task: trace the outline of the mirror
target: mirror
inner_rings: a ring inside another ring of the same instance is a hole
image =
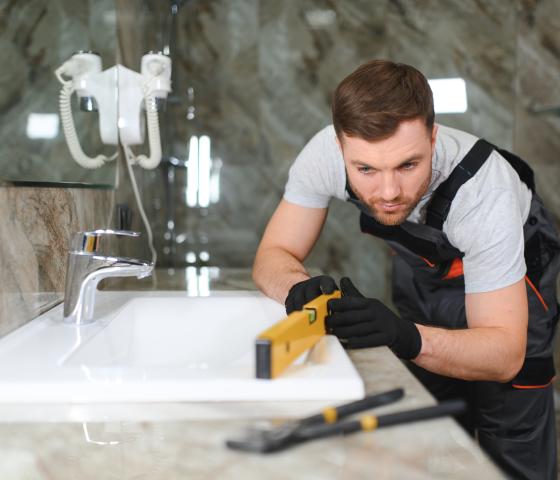
[[[108,162],[98,168],[84,168],[75,161],[66,142],[59,110],[61,85],[54,72],[78,50],[98,52],[104,69],[117,63],[116,9],[114,0],[96,0],[77,3],[73,0],[38,0],[33,2],[5,2],[0,8],[0,48],[4,65],[0,73],[0,109],[4,117],[0,127],[0,180],[11,184],[106,188],[114,188],[116,179],[116,162]],[[92,157],[99,155],[113,156],[117,150],[116,145],[106,145],[102,142],[99,124],[99,112],[94,109],[95,105],[89,104],[74,93],[70,98],[72,117],[81,147],[86,154]]]

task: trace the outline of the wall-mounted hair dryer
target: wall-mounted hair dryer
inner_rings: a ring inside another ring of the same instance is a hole
[[[106,162],[116,158],[116,154],[110,157],[103,155],[90,157],[83,152],[75,127],[71,107],[71,95],[75,92],[79,100],[82,110],[99,111],[99,126],[101,139],[104,144],[118,145],[120,139],[130,162],[137,163],[144,168],[153,169],[159,164],[162,156],[158,116],[158,106],[171,90],[171,60],[161,53],[150,52],[142,57],[140,74],[119,64],[103,71],[100,56],[93,52],[78,52],[54,72],[62,86],[59,98],[60,115],[64,133],[70,152],[77,163],[86,168],[98,168]],[[145,109],[150,154],[135,156],[129,146],[144,144],[145,128],[142,109]]]

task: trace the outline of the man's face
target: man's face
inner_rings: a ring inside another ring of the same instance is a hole
[[[437,128],[434,124],[433,132],[428,132],[422,119],[401,122],[395,134],[384,140],[372,142],[356,137],[343,136],[342,141],[338,140],[343,155],[349,183],[353,191],[360,200],[369,207],[371,213],[377,221],[385,225],[397,225],[403,223],[428,189],[431,178],[431,163]]]

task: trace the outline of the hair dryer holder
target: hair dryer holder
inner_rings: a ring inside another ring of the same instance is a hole
[[[97,54],[89,52],[76,53],[55,72],[58,79],[63,85],[60,100],[60,112],[63,128],[70,151],[78,163],[88,168],[97,168],[110,158],[99,156],[93,159],[83,154],[75,131],[69,98],[74,91],[79,99],[94,99],[99,115],[99,129],[102,142],[109,145],[118,145],[119,141],[126,147],[144,144],[145,128],[147,122],[150,150],[150,157],[140,156],[136,158],[139,164],[145,168],[155,168],[161,160],[161,145],[157,109],[157,99],[165,99],[171,90],[171,60],[161,53],[150,53],[143,56],[140,73],[118,64],[106,70],[101,71],[101,58]],[[143,110],[145,110],[147,121],[144,121]],[[61,75],[72,78],[66,81]]]

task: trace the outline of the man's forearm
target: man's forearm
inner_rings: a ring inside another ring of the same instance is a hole
[[[266,295],[274,299],[280,303],[284,302],[292,285],[298,282],[310,278],[303,265],[299,260],[289,253],[279,248],[269,248],[257,252],[253,268],[253,279],[258,288],[263,291]]]
[[[416,364],[434,373],[446,376],[468,380],[483,380],[505,382],[511,380],[517,373],[522,365],[524,357],[524,347],[512,348],[509,333],[498,327],[485,327],[457,330],[451,330],[421,325],[417,325],[422,338],[422,348],[420,354],[413,360]]]

